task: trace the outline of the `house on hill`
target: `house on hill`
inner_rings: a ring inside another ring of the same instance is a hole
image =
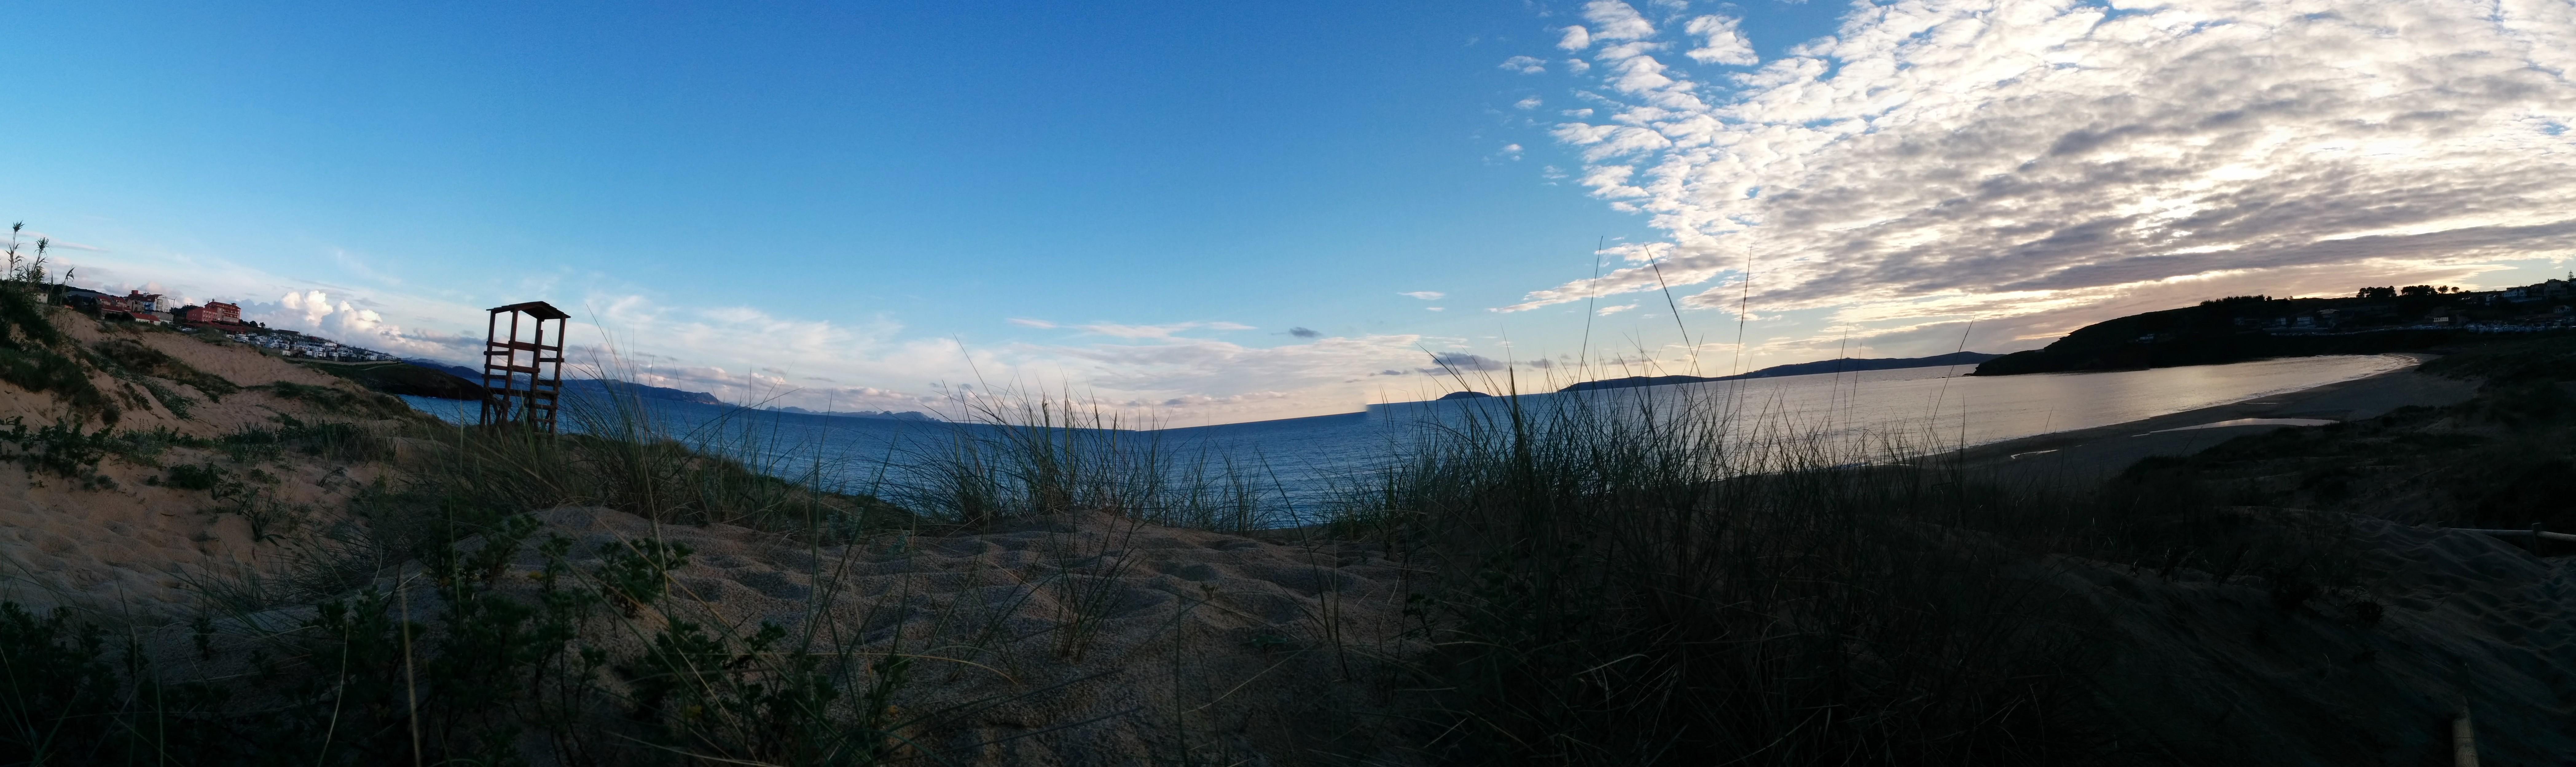
[[[127,296],[102,295],[95,300],[96,307],[102,317],[123,316],[134,320],[157,323],[168,323],[172,318],[159,307],[162,297],[158,294],[143,294],[138,291],[130,291]]]
[[[191,306],[180,309],[178,313],[180,321],[201,324],[240,325],[240,310],[237,305],[224,302],[209,302],[201,306]]]

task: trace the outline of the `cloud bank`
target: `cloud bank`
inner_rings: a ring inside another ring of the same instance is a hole
[[[1912,0],[1855,6],[1835,36],[1806,42],[1779,59],[1760,63],[1736,20],[1718,15],[1653,19],[1624,2],[1596,0],[1558,42],[1595,65],[1583,86],[1607,120],[1558,123],[1552,136],[1584,161],[1574,180],[1617,209],[1647,214],[1670,242],[1614,247],[1625,268],[1529,293],[1510,312],[1618,293],[1718,282],[1686,303],[1731,312],[1745,299],[1756,313],[1832,308],[1835,319],[1898,331],[1953,319],[2018,322],[2032,339],[2132,296],[2226,292],[2331,293],[2349,289],[2361,275],[2471,275],[2495,261],[2568,258],[2576,243],[2576,107],[2576,7],[2564,2],[2118,0],[2107,4],[2034,0]]]

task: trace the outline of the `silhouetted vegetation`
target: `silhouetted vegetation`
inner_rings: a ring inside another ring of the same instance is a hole
[[[1415,660],[1410,703],[1439,762],[1466,764],[1935,764],[2054,763],[2127,760],[2088,685],[2101,653],[2095,616],[2041,574],[2066,555],[2161,573],[2200,571],[2220,581],[2261,576],[2287,605],[2349,591],[2362,576],[2333,518],[2245,513],[2200,476],[2139,473],[2097,490],[2046,490],[1993,481],[1908,451],[1844,456],[1796,436],[1744,441],[1735,414],[1650,399],[1558,399],[1535,407],[1504,399],[1456,428],[1431,432],[1389,471],[1359,484],[1341,529],[1387,536],[1426,571],[1411,610],[1434,651]]]
[[[2419,351],[2478,340],[2469,328],[2480,324],[2511,332],[2567,332],[2572,318],[2563,305],[2576,299],[2576,288],[2562,280],[2522,288],[2476,293],[2445,286],[2365,287],[2353,298],[2274,299],[2267,296],[2236,296],[2204,301],[2195,306],[2130,315],[2084,326],[2041,349],[2010,353],[1978,366],[1976,375],[2133,369],[2234,362],[2279,357]]]

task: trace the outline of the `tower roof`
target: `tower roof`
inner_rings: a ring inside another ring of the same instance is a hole
[[[570,315],[543,301],[532,301],[492,308],[489,312],[496,313],[515,311],[527,313],[541,320],[554,320],[567,319]]]

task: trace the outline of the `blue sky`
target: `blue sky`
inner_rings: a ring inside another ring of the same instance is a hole
[[[1723,353],[1734,366],[1818,359],[1855,335],[1864,354],[1947,352],[1974,318],[1976,348],[2024,348],[2089,319],[2214,292],[2324,292],[2360,278],[2514,281],[2560,264],[2553,187],[2506,194],[2483,219],[2400,214],[2299,231],[2272,226],[2065,248],[2073,229],[1964,232],[1913,193],[1980,164],[2018,169],[2108,125],[2205,124],[2224,104],[2183,105],[2003,132],[1975,115],[2003,104],[2113,104],[2084,81],[2007,73],[1977,94],[1905,75],[2020,61],[2221,81],[2183,51],[2334,57],[2333,28],[2235,6],[2230,25],[2275,25],[2269,42],[2119,20],[2213,13],[2181,2],[2114,14],[2084,3],[1755,3],[1147,4],[945,3],[469,6],[55,4],[14,8],[0,215],[57,238],[86,282],[240,301],[256,315],[390,351],[463,360],[483,306],[548,299],[595,323],[629,368],[657,382],[793,404],[913,409],[947,385],[981,380],[1080,389],[1175,424],[1314,414],[1445,390],[1421,371],[1435,352],[1476,367],[1572,357],[1594,312],[1593,346],[1675,367]],[[2123,209],[2123,231],[2212,217],[2227,189],[2182,193],[2078,173],[2033,179],[2054,202]],[[2499,141],[2483,159],[2556,151],[2504,124],[2564,107],[2562,81],[2511,104],[2447,105]],[[2561,54],[2521,29],[2453,43],[2520,58],[2527,72]],[[1639,292],[1636,268],[1662,266],[1698,348],[1683,346],[1660,291]],[[2430,39],[2451,8],[2395,2],[2344,8],[2398,14]],[[2463,158],[2392,145],[2429,163],[2374,189],[2419,189]],[[1993,132],[1975,151],[1903,152],[1872,144]],[[2221,185],[2285,171],[2209,160],[2182,171]],[[2280,132],[2352,117],[2324,109],[2262,118]],[[1891,173],[1850,171],[1865,161],[1900,163],[1922,175],[1887,189]],[[2393,237],[2417,240],[2333,257],[2294,254]],[[2420,241],[2510,230],[2436,256]],[[1751,307],[1745,360],[1734,358],[1737,300]],[[1595,243],[1607,240],[1610,276],[1589,280]],[[2274,50],[2283,29],[2316,38],[2308,49]],[[2428,60],[2393,55],[2373,62],[2400,71]],[[2258,225],[2239,215],[2194,232]],[[1750,247],[1756,290],[1738,283]],[[1838,193],[1870,201],[1799,206]]]

